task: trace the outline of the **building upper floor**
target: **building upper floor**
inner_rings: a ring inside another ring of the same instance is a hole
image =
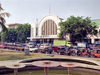
[[[23,24],[16,23],[12,23],[7,25],[9,29],[10,28],[15,28]]]
[[[56,35],[58,35],[60,31],[59,30],[60,26],[59,28],[59,22],[60,22],[63,20],[57,16],[53,15],[47,15],[41,19],[40,22],[36,23],[38,24],[33,24],[31,27],[31,38],[50,38],[50,37],[54,38],[58,38],[58,36]]]

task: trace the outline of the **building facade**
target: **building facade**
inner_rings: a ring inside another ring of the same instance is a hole
[[[60,24],[58,23],[64,20],[62,19],[57,16],[53,15],[48,15],[44,17],[40,20],[41,21],[36,24],[31,25],[31,34],[30,41],[34,43],[35,44],[39,43],[40,44],[45,43],[49,43],[53,44],[53,41],[59,39],[58,35],[60,31],[59,32],[59,28],[60,28],[58,24]],[[99,32],[97,36],[90,35],[89,34],[87,39],[86,37],[86,41],[90,43],[96,43],[94,42],[98,43],[99,42],[100,44],[100,27],[99,24],[97,29],[98,31]],[[66,39],[69,40],[70,40],[69,35],[66,35]]]
[[[92,35],[88,35],[87,37],[89,38],[87,38],[90,43],[95,43],[100,44],[100,25],[98,25],[97,30],[98,32],[96,36]]]
[[[44,43],[53,43],[53,40],[60,38],[58,37],[59,31],[59,25],[58,25],[61,20],[58,16],[52,15],[48,15],[44,17],[43,17],[39,23],[37,24],[33,24],[31,27],[31,38],[30,36],[31,41],[33,41],[35,43],[41,43],[39,44]]]
[[[23,24],[15,23],[10,23],[12,24],[8,24],[8,28],[15,28],[22,25]]]

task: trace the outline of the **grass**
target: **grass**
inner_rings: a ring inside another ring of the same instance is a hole
[[[24,52],[21,52],[9,51],[0,50],[0,61],[9,60],[18,60],[32,58],[51,58],[51,57],[44,54],[38,53],[29,53],[31,54],[26,56],[25,57]],[[94,58],[80,57],[74,56],[74,58],[82,58],[83,59],[84,58],[96,61],[100,62],[100,58]],[[58,57],[64,58],[68,58],[72,57],[73,59],[73,56],[69,56],[61,55],[56,55],[53,57],[60,58]]]
[[[47,56],[43,54],[37,53],[30,53],[30,55],[25,56],[24,52],[20,52],[10,51],[0,51],[0,61],[9,60],[17,60],[31,58],[40,58],[49,57],[51,56]]]
[[[79,70],[81,71],[77,70],[74,70],[70,72],[71,74],[72,75],[100,75],[99,73],[91,71],[85,71]],[[44,71],[42,70],[36,70],[34,71],[29,71],[19,72],[18,75],[44,75]],[[67,70],[49,70],[48,73],[48,75],[67,75]],[[5,74],[8,75],[13,75],[13,73],[11,74]]]

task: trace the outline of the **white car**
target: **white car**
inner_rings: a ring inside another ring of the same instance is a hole
[[[50,46],[42,45],[41,44],[40,49],[44,49]]]
[[[35,47],[29,47],[29,51],[31,52],[37,50],[39,48]]]

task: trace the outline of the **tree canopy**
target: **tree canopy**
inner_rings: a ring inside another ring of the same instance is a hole
[[[95,23],[91,21],[92,20],[88,17],[85,18],[81,16],[82,17],[77,16],[79,17],[70,16],[66,21],[62,22],[59,23],[60,29],[59,37],[61,38],[65,38],[63,37],[67,34],[71,35],[68,37],[70,37],[70,41],[73,42],[77,41],[81,41],[85,38],[86,38],[88,34],[92,35],[96,35],[97,33],[96,27],[97,29],[97,27]]]
[[[6,42],[19,42],[23,43],[26,42],[28,36],[29,38],[30,36],[30,31],[31,25],[29,24],[21,24],[23,25],[16,27],[18,28],[8,28],[8,32],[7,33],[2,31],[1,34],[2,40]]]
[[[31,27],[30,29],[31,25],[29,24],[25,24],[20,26],[16,29],[17,33],[17,41],[20,42],[26,42],[28,36],[29,38],[30,36],[30,31]]]

